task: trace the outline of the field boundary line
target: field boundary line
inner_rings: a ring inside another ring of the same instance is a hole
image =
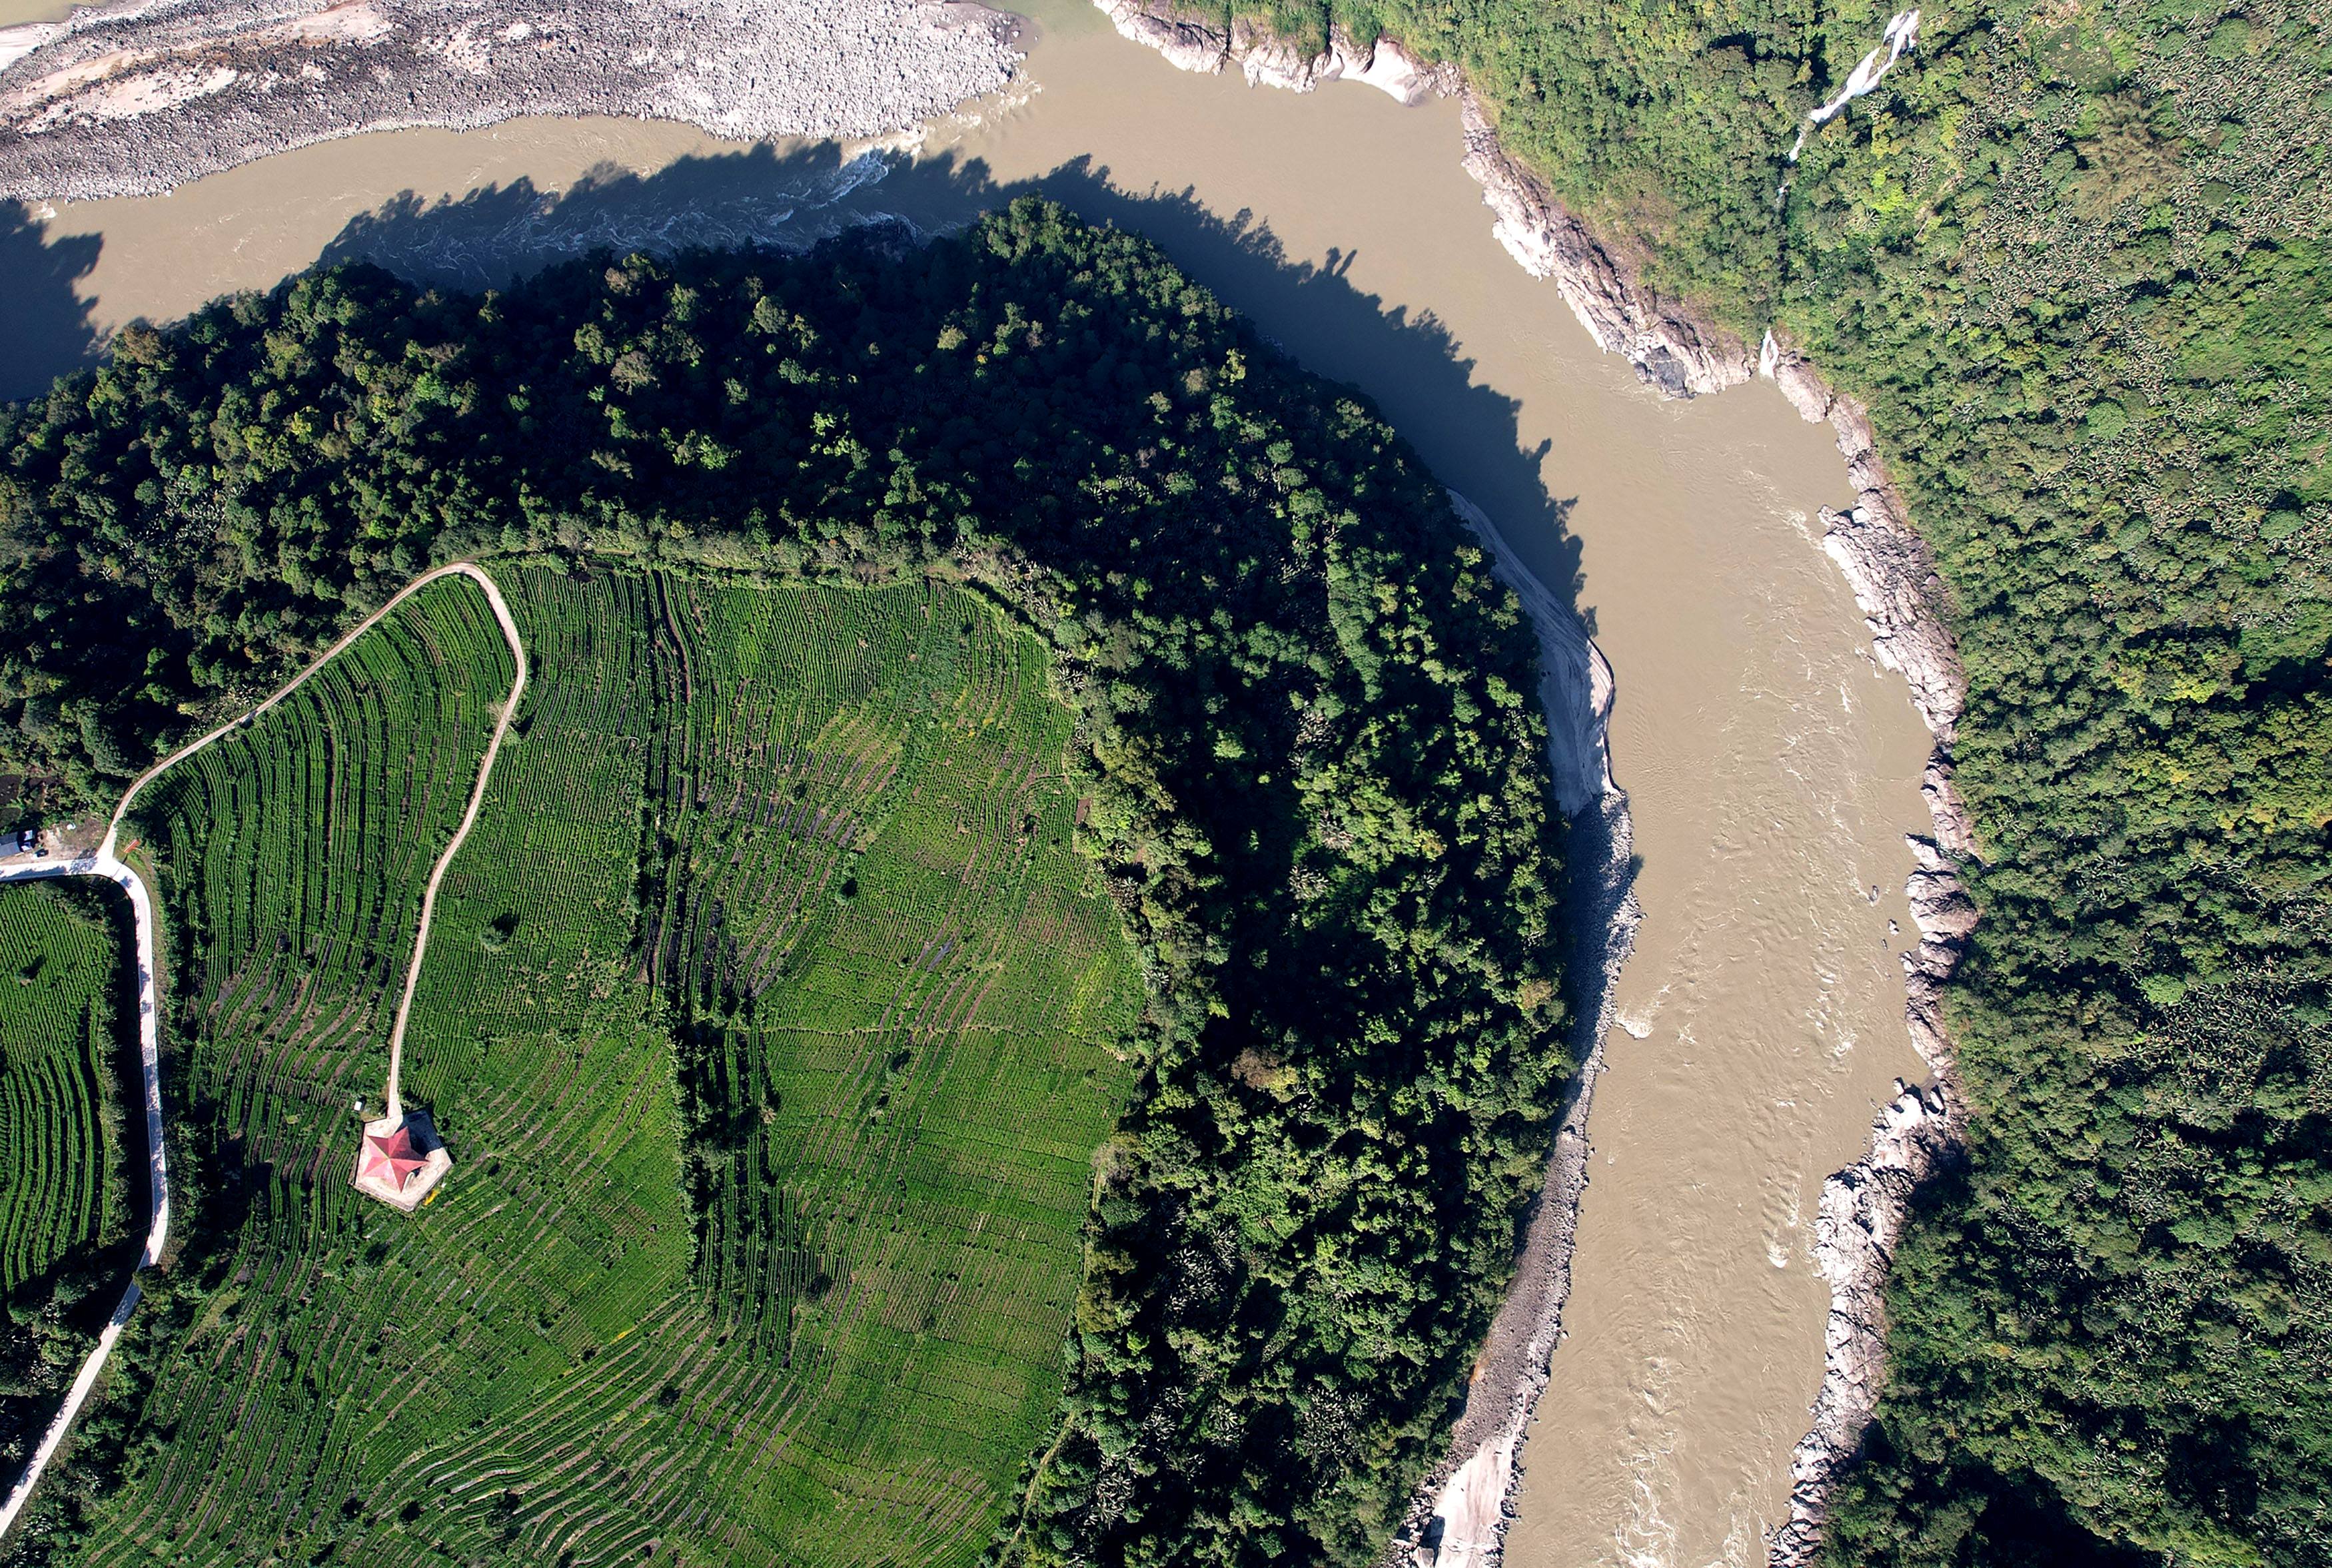
[[[155,995],[152,907],[148,890],[136,871],[102,849],[65,862],[0,867],[0,884],[78,877],[99,877],[120,886],[129,898],[135,926],[134,954],[138,974],[139,1045],[145,1104],[151,1217],[147,1240],[115,1310],[34,1450],[0,1506],[0,1540],[5,1539],[96,1383],[141,1294],[136,1276],[158,1259],[168,1234],[169,1209],[159,1086],[158,1023]]]
[[[450,575],[467,576],[481,587],[514,656],[517,675],[483,757],[466,813],[426,885],[414,952],[392,1038],[388,1095],[392,1116],[396,1112],[398,1056],[438,884],[479,813],[492,767],[527,682],[527,662],[517,626],[495,581],[479,565],[464,561],[440,565],[420,575],[331,644],[287,682],[255,706],[174,751],[137,776],[123,793],[97,849],[72,860],[51,864],[0,865],[0,884],[70,877],[99,877],[121,886],[132,905],[139,988],[139,1022],[152,1216],[147,1240],[118,1306],[36,1448],[0,1506],[0,1541],[5,1541],[97,1383],[141,1294],[137,1276],[158,1260],[168,1235],[169,1199],[159,1079],[153,907],[144,879],[115,854],[119,832],[137,795],[158,775],[274,708],[420,589]]]

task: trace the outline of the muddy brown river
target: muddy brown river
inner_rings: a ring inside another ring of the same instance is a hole
[[[22,23],[60,21],[73,9],[70,0],[59,5],[50,0],[0,0],[0,29]]]
[[[1070,0],[1042,0],[1023,85],[933,132],[913,157],[825,147],[736,148],[679,127],[607,121],[521,121],[475,133],[398,132],[307,147],[152,197],[0,218],[0,394],[22,394],[134,316],[169,318],[224,290],[265,286],[323,256],[369,256],[420,276],[475,286],[595,245],[800,238],[882,214],[932,229],[1027,188],[1149,235],[1310,367],[1363,387],[1448,482],[1485,508],[1558,597],[1575,597],[1617,672],[1613,768],[1631,801],[1644,926],[1618,991],[1563,1343],[1526,1449],[1527,1478],[1507,1552],[1515,1568],[1753,1563],[1786,1508],[1788,1456],[1819,1383],[1827,1295],[1809,1256],[1821,1180],[1862,1152],[1874,1110],[1898,1075],[1921,1075],[1902,1026],[1903,833],[1927,831],[1916,784],[1928,745],[1898,679],[1876,670],[1850,594],[1818,546],[1812,512],[1851,497],[1826,430],[1802,424],[1768,383],[1684,404],[1659,402],[1501,251],[1461,157],[1455,102],[1407,109],[1358,83],[1298,95],[1179,73]],[[55,8],[0,0],[0,24]]]

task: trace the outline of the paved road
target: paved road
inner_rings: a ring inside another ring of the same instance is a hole
[[[139,1041],[144,1090],[152,1220],[144,1250],[115,1311],[24,1471],[0,1507],[0,1537],[5,1537],[94,1386],[140,1294],[136,1274],[158,1259],[168,1234],[169,1203],[159,1086],[152,904],[148,889],[134,870],[111,856],[110,832],[106,849],[64,862],[32,860],[0,865],[0,883],[68,877],[100,877],[117,883],[128,893],[134,915]]]
[[[12,1527],[96,1383],[141,1293],[136,1275],[158,1260],[167,1236],[169,1208],[159,1078],[153,906],[148,888],[134,870],[116,857],[119,830],[136,796],[159,774],[271,710],[416,591],[454,574],[471,577],[484,593],[516,659],[517,678],[502,708],[463,821],[430,877],[392,1040],[387,1097],[390,1115],[397,1115],[398,1067],[408,1010],[420,969],[438,884],[477,817],[495,757],[526,685],[527,661],[514,621],[495,583],[482,568],[463,561],[438,567],[418,576],[320,655],[291,680],[252,709],[168,755],[132,782],[122,796],[97,851],[64,861],[13,858],[0,861],[0,883],[66,877],[100,877],[122,887],[132,903],[139,980],[139,1018],[153,1219],[143,1251],[118,1307],[22,1474],[0,1506],[0,1539]]]

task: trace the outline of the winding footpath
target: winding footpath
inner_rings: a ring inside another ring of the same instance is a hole
[[[436,898],[443,878],[471,832],[480,812],[499,751],[523,696],[528,678],[528,662],[516,623],[495,583],[483,569],[467,563],[457,563],[423,576],[405,591],[406,594],[435,577],[455,571],[470,577],[483,589],[514,658],[514,679],[482,760],[474,785],[462,821],[436,862],[426,883],[411,958],[390,1037],[390,1061],[386,1094],[386,1117],[393,1121],[402,1116],[398,1087],[402,1050],[412,1002],[419,979]]]
[[[10,1532],[95,1385],[141,1294],[137,1275],[158,1261],[168,1235],[169,1201],[159,1076],[153,902],[143,879],[116,854],[120,828],[137,795],[159,774],[237,729],[248,727],[294,692],[374,626],[426,585],[451,575],[464,575],[482,588],[513,655],[517,673],[483,756],[464,816],[427,882],[414,948],[391,1038],[387,1099],[391,1117],[397,1114],[402,1043],[440,882],[479,814],[495,759],[524,690],[529,669],[516,623],[496,584],[483,569],[469,562],[457,562],[424,572],[255,707],[168,755],[134,780],[123,794],[97,850],[65,861],[0,866],[0,884],[67,877],[100,877],[121,887],[129,899],[134,918],[139,1032],[152,1218],[145,1246],[116,1309],[36,1448],[0,1508],[0,1540]]]

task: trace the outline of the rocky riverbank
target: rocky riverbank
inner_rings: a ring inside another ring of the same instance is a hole
[[[1466,140],[1465,169],[1484,188],[1485,201],[1496,215],[1493,232],[1515,261],[1534,276],[1553,280],[1599,347],[1625,356],[1647,382],[1668,396],[1681,398],[1717,392],[1751,379],[1756,362],[1739,337],[1698,321],[1679,303],[1648,290],[1532,175],[1505,155],[1477,98],[1465,90],[1460,96]]]
[[[1816,1227],[1815,1262],[1831,1291],[1822,1382],[1809,1432],[1793,1451],[1790,1518],[1768,1538],[1768,1568],[1803,1568],[1817,1553],[1832,1484],[1855,1450],[1884,1377],[1884,1278],[1915,1188],[1962,1148],[1964,1114],[1943,1019],[1943,992],[1977,916],[1955,874],[1977,851],[1968,818],[1952,786],[1950,748],[1965,689],[1955,648],[1941,613],[1946,591],[1887,474],[1865,410],[1832,391],[1807,360],[1768,334],[1760,351],[1648,288],[1499,143],[1487,113],[1450,64],[1421,62],[1388,40],[1369,46],[1333,31],[1328,50],[1314,58],[1244,24],[1221,31],[1142,0],[1094,0],[1124,36],[1156,49],[1180,69],[1212,73],[1238,64],[1251,83],[1309,90],[1324,81],[1359,78],[1414,103],[1428,91],[1461,97],[1467,171],[1482,185],[1499,242],[1533,276],[1552,280],[1600,347],[1628,357],[1646,382],[1672,398],[1717,393],[1761,374],[1773,380],[1807,421],[1831,424],[1859,499],[1849,511],[1823,510],[1824,548],[1844,573],[1865,615],[1879,662],[1902,673],[1935,744],[1922,781],[1934,834],[1910,840],[1909,905],[1922,940],[1905,958],[1907,1032],[1933,1076],[1926,1086],[1902,1085],[1875,1122],[1870,1154],[1826,1182]],[[1605,1022],[1592,1016],[1578,1099],[1564,1119],[1543,1198],[1529,1225],[1516,1281],[1494,1326],[1448,1459],[1429,1476],[1390,1556],[1469,1567],[1496,1564],[1520,1479],[1521,1443],[1558,1337],[1587,1147],[1584,1128]],[[1624,957],[1634,930],[1632,900],[1609,908],[1610,929],[1596,936],[1610,963]]]
[[[1426,1558],[1445,1568],[1496,1563],[1521,1481],[1521,1443],[1549,1373],[1569,1293],[1580,1199],[1587,1180],[1588,1124],[1619,974],[1631,952],[1642,915],[1631,889],[1632,834],[1626,794],[1616,786],[1609,766],[1608,722],[1616,687],[1610,667],[1572,609],[1557,601],[1515,554],[1487,516],[1453,491],[1453,506],[1492,554],[1499,575],[1515,590],[1539,637],[1542,665],[1541,703],[1549,721],[1550,757],[1557,797],[1572,825],[1568,862],[1578,920],[1568,961],[1574,1020],[1568,1045],[1581,1065],[1509,1289],[1486,1340],[1447,1454],[1423,1483],[1387,1554],[1388,1564]]]
[[[1183,17],[1170,9],[1133,0],[1094,0],[1123,36],[1157,51],[1180,70],[1210,74],[1236,65],[1250,83],[1306,92],[1329,81],[1350,80],[1377,87],[1405,104],[1418,103],[1429,94],[1460,91],[1463,81],[1452,66],[1425,66],[1389,39],[1362,46],[1339,27],[1331,30],[1327,50],[1313,57],[1247,22],[1236,22],[1227,30]]]
[[[1835,394],[1806,360],[1767,334],[1759,364],[1808,422],[1830,423],[1859,499],[1850,511],[1823,510],[1824,547],[1847,578],[1866,619],[1878,660],[1905,676],[1915,706],[1935,741],[1921,784],[1934,834],[1907,841],[1914,864],[1905,889],[1921,942],[1905,955],[1907,1032],[1933,1077],[1926,1087],[1903,1086],[1875,1123],[1871,1153],[1825,1183],[1816,1230],[1816,1265],[1831,1288],[1824,1369],[1811,1430],[1793,1450],[1790,1518],[1768,1541],[1768,1568],[1804,1568],[1817,1558],[1832,1487],[1857,1448],[1884,1382],[1884,1281],[1915,1189],[1963,1148],[1965,1115],[1943,1016],[1944,992],[1978,915],[1958,879],[1957,868],[1978,857],[1972,824],[1952,784],[1950,749],[1964,702],[1964,676],[1941,610],[1947,592],[1885,470],[1866,411],[1855,400]]]
[[[198,6],[129,0],[76,11],[68,20],[0,32],[0,198],[68,199],[145,195],[299,146],[372,130],[423,126],[468,129],[521,115],[615,115],[682,121],[739,140],[784,136],[876,137],[909,129],[1007,81],[1018,60],[1018,19],[961,0],[677,0],[653,5],[610,0],[234,0]]]
[[[1407,104],[1432,94],[1460,97],[1466,137],[1465,170],[1481,185],[1495,218],[1493,232],[1515,260],[1534,276],[1553,280],[1601,348],[1626,356],[1646,381],[1671,397],[1704,394],[1744,383],[1756,372],[1757,357],[1739,337],[1695,319],[1685,307],[1642,286],[1536,178],[1504,153],[1486,110],[1452,64],[1422,62],[1390,39],[1362,44],[1340,29],[1331,29],[1327,51],[1308,59],[1291,45],[1242,22],[1224,30],[1178,15],[1171,8],[1140,0],[1094,0],[1122,35],[1156,50],[1179,69],[1210,74],[1236,65],[1250,83],[1309,92],[1326,81],[1352,80],[1376,86]]]

